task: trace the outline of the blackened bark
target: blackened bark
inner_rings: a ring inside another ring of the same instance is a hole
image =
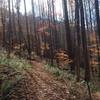
[[[71,70],[74,70],[75,69],[74,62],[74,56],[73,49],[72,44],[73,46],[72,42],[71,38],[72,40],[71,35],[71,33],[70,28],[68,15],[67,2],[66,0],[63,0],[63,6],[64,18],[65,28],[66,34],[67,46],[68,54],[71,60],[72,58],[73,62],[73,63],[70,64],[71,68]]]
[[[80,79],[80,69],[81,63],[80,65],[81,60],[80,56],[81,44],[81,40],[80,31],[80,27],[79,23],[80,25],[79,20],[79,0],[75,0],[75,22],[76,26],[77,38],[76,51],[76,73],[77,77],[76,80],[79,81]]]
[[[87,38],[86,35],[85,26],[84,13],[83,4],[82,0],[79,0],[80,8],[81,24],[81,31],[82,37],[83,51],[84,60],[85,70],[85,80],[88,81],[90,80],[90,71],[89,58],[87,44],[88,46],[87,42]]]
[[[98,51],[98,53],[100,49],[99,50],[100,44],[100,17],[99,13],[100,15],[99,10],[99,1],[97,0],[95,0],[95,8],[96,16],[97,28],[97,34],[98,32],[97,36],[97,40],[99,38]],[[98,54],[98,62],[100,62],[100,57],[100,53],[99,53]],[[100,63],[99,64],[99,78],[100,76]],[[97,41],[98,43],[98,40]]]

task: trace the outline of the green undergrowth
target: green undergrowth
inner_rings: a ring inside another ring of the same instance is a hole
[[[8,55],[6,51],[2,51],[4,52],[0,51],[0,65],[4,65],[9,66],[15,69],[15,70],[22,71],[24,69],[30,69],[32,66],[30,62],[29,61],[22,58],[20,58],[16,56],[12,53],[11,55],[10,53],[10,57],[6,56]]]
[[[59,69],[57,66],[51,66],[48,64],[46,64],[45,67],[46,70],[51,72],[52,73],[59,79],[66,79],[74,81],[75,79],[74,75],[69,72],[68,71]]]
[[[81,88],[81,83],[82,85],[83,86],[83,82],[78,83],[80,82],[76,82],[76,80],[74,79],[76,79],[74,74],[71,74],[70,71],[66,70],[68,71],[60,69],[56,66],[51,66],[48,64],[45,65],[45,70],[50,72],[50,73],[54,74],[57,80],[65,80],[63,81],[67,83],[65,84],[69,85],[67,86],[70,94],[72,97],[78,97],[76,98],[80,100],[80,98],[85,98],[85,95],[87,98],[86,93],[87,95],[86,90],[87,89],[83,89],[85,90],[80,93],[78,92],[80,91],[84,88],[82,87]]]
[[[57,66],[51,66],[48,64],[46,64],[45,67],[46,70],[55,75],[58,80],[60,79],[61,80],[65,80],[67,82],[69,89],[70,93],[76,95],[82,95],[83,97],[81,98],[88,99],[89,99],[89,97],[87,85],[85,81],[86,80],[81,79],[80,82],[77,82],[76,80],[76,76],[75,75],[70,73],[70,71],[66,70],[59,69]],[[96,82],[91,81],[90,83],[89,81],[89,85],[91,90],[91,94],[99,91],[100,93],[100,86],[98,89]],[[80,90],[80,94],[79,92]]]
[[[91,88],[91,91],[95,93],[96,92],[100,92],[100,81],[99,83],[97,82],[91,81],[89,84]]]
[[[54,74],[57,78],[58,79],[65,79],[70,81],[75,84],[76,82],[77,84],[76,80],[76,76],[73,74],[69,72],[71,71],[59,69],[57,66],[51,66],[48,64],[46,64],[45,67],[46,70]],[[100,87],[98,87],[97,83],[98,85],[98,81],[91,80],[89,83],[90,88],[91,86],[91,91],[94,92],[95,92],[99,91],[100,93]],[[85,80],[81,79],[80,82],[80,84],[86,85],[86,84]]]
[[[0,51],[0,100],[5,100],[10,93],[11,93],[14,87],[16,87],[16,86],[18,83],[19,82],[25,77],[25,69],[27,70],[31,70],[32,65],[31,64],[28,60],[22,59],[12,54],[11,53],[9,58],[7,55],[7,52],[3,51]]]

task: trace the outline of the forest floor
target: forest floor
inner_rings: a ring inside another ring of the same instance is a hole
[[[67,84],[63,82],[56,80],[56,78],[50,73],[45,71],[43,66],[44,66],[43,64],[35,61],[31,62],[33,63],[33,67],[32,70],[28,71],[29,70],[25,70],[26,73],[24,74],[26,74],[24,79],[19,82],[13,92],[10,96],[10,99],[15,100],[76,100],[76,97],[74,95],[70,95],[69,91],[68,90]]]
[[[80,89],[76,91],[71,92],[69,89],[70,85],[70,82],[66,80],[67,81],[63,80],[58,80],[53,74],[48,71],[46,71],[44,67],[45,65],[43,63],[35,61],[32,61],[33,66],[31,70],[24,69],[24,75],[23,79],[20,80],[14,87],[12,91],[10,91],[10,92],[7,96],[7,98],[1,100],[88,100],[89,100],[88,98],[86,99],[86,95],[85,92],[84,87],[80,87]],[[100,99],[93,99],[96,100],[100,100]],[[77,93],[74,93],[75,92]]]

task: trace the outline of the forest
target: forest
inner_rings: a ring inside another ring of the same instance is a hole
[[[0,100],[100,100],[100,0],[0,0]]]

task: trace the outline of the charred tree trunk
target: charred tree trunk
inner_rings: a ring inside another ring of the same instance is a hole
[[[85,25],[84,14],[83,4],[82,0],[79,0],[80,8],[81,24],[81,31],[82,37],[83,51],[84,62],[85,70],[85,79],[87,82],[90,81],[90,69],[89,60],[88,49],[87,45],[88,46],[87,42],[87,38],[85,29]]]
[[[26,0],[24,0],[24,4],[25,14],[25,21],[26,19],[25,23],[26,21],[26,26],[27,38],[27,44],[28,56],[29,56],[28,59],[31,59],[31,52],[30,41],[30,37],[28,24],[27,12],[26,7]]]
[[[1,35],[1,39],[2,39],[2,46],[5,47],[6,39],[5,39],[5,15],[4,15],[3,7],[1,7],[1,22],[2,22],[2,25],[3,27],[2,28],[4,28],[2,29],[2,35]],[[3,38],[3,39],[2,38]]]
[[[67,2],[66,0],[63,0],[63,6],[64,18],[65,28],[66,32],[67,46],[68,54],[71,60],[72,58],[73,62],[73,63],[70,64],[71,67],[71,71],[75,69],[74,60],[74,56],[72,44],[72,41],[70,28],[68,15]]]
[[[81,44],[81,40],[80,29],[79,16],[79,0],[75,0],[75,19],[76,23],[75,21],[76,25],[77,38],[76,51],[76,71],[77,79],[75,80],[79,81],[80,79],[80,71],[81,63],[80,65],[81,61],[80,58],[81,60],[80,56]]]
[[[8,50],[8,57],[10,57],[11,49],[11,37],[12,31],[11,18],[11,2],[12,1],[8,0],[8,6],[9,12],[9,16],[8,29],[8,47],[9,45]]]
[[[32,5],[32,9],[33,19],[33,32],[35,33],[33,33],[35,40],[34,46],[34,50],[38,56],[38,52],[37,39],[38,41],[37,37],[36,24],[35,17],[34,4],[34,0],[31,0]]]
[[[97,33],[97,40],[98,38],[99,40],[98,42],[98,39],[97,41],[98,43],[99,41],[98,45],[98,53],[99,51],[100,51],[100,16],[99,9],[99,0],[95,0],[95,6],[96,18],[97,27],[97,31],[98,35]],[[100,53],[99,53],[98,54],[98,63],[99,61],[100,62],[100,57]],[[99,65],[99,78],[100,76],[100,63],[99,64],[98,67]]]

